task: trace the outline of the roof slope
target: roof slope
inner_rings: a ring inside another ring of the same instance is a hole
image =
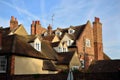
[[[49,60],[44,60],[43,63],[43,70],[48,70],[53,71],[57,71],[57,70],[53,62]]]
[[[89,70],[92,72],[118,72],[118,71],[120,68],[120,60],[99,60],[101,61],[96,61],[94,64],[90,65]]]
[[[73,51],[69,52],[64,52],[58,53],[58,63],[56,64],[60,64],[69,65],[70,62],[75,52],[76,51]]]
[[[54,49],[51,47],[51,43],[50,42],[45,40],[41,40],[41,53],[51,59],[56,60],[57,60],[58,56]]]
[[[16,55],[30,57],[38,58],[47,59],[46,57],[39,52],[35,50],[32,46],[29,45],[31,44],[24,42],[26,41],[22,40],[22,38],[17,35],[11,35],[9,36],[5,36],[2,40],[2,50],[0,51],[0,55]]]

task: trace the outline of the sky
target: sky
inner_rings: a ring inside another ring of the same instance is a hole
[[[7,27],[9,26],[9,22],[11,17],[12,16],[16,17],[19,23],[19,24],[23,24],[28,33],[30,33],[30,26],[33,20],[40,20],[42,26],[46,28],[50,24],[52,24],[52,15],[53,17],[53,29],[55,29],[58,27],[63,28],[71,26],[69,25],[73,25],[73,26],[85,24],[88,20],[92,23],[94,21],[94,17],[99,17],[102,24],[103,43],[104,51],[111,59],[120,59],[120,31],[119,33],[120,27],[120,0],[0,0],[0,26]]]

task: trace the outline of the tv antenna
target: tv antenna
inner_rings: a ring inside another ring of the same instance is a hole
[[[52,28],[53,26],[54,16],[55,16],[53,13],[52,18]]]

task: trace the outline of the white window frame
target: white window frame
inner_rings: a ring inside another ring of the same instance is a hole
[[[70,29],[68,31],[69,34],[73,34],[75,31],[76,30]]]
[[[86,45],[86,47],[91,47],[91,43],[89,39],[86,39],[85,43]]]
[[[7,60],[6,56],[0,56],[0,73],[6,73],[7,64]],[[4,65],[4,70],[2,70],[3,68]],[[2,63],[3,60],[4,63]]]
[[[84,60],[80,60],[81,66],[81,68],[85,68],[85,64]]]
[[[56,35],[61,36],[62,34],[62,32],[58,31],[55,32]]]

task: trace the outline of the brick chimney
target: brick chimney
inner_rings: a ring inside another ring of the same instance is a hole
[[[95,17],[95,21],[93,23],[93,28],[94,42],[94,51],[95,55],[94,53],[95,57],[95,60],[103,60],[103,49],[102,36],[102,24],[100,23],[100,19],[97,17]]]
[[[0,30],[0,51],[2,48],[2,30]]]
[[[49,23],[48,30],[48,34],[51,35],[52,33],[52,27]]]
[[[33,21],[31,25],[31,35],[34,35],[42,33],[42,29],[44,28],[42,28],[39,20],[35,20],[37,21]]]
[[[37,34],[36,33],[35,21],[32,21],[31,28],[31,35]]]
[[[10,30],[12,30],[17,27],[18,27],[18,22],[16,18],[13,17],[15,16],[11,16],[10,25]]]

